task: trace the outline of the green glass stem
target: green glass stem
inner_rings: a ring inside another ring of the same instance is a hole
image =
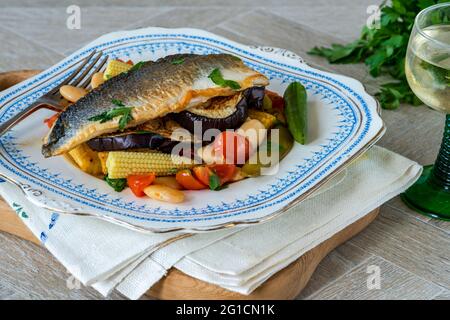
[[[444,130],[444,134],[440,150],[435,163],[433,166],[425,166],[421,177],[404,193],[401,196],[404,202],[410,207],[416,211],[430,217],[450,221],[450,115],[446,115],[446,121]]]
[[[437,187],[442,188],[448,191],[450,190],[450,114],[446,114],[446,120],[443,138],[441,145],[440,150],[433,168],[431,177],[430,178],[430,182],[435,184]]]

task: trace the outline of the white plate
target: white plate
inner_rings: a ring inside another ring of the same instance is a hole
[[[36,76],[5,91],[0,94],[0,122],[4,121],[59,84],[75,68],[77,63],[94,49],[101,50],[112,58],[131,59],[135,62],[143,60],[153,60],[174,53],[189,53],[204,54],[226,52],[241,57],[245,63],[269,77],[271,84],[268,88],[281,94],[290,82],[299,81],[307,88],[309,109],[309,140],[307,145],[303,146],[297,144],[282,162],[277,175],[248,179],[232,184],[229,188],[216,192],[207,190],[186,192],[187,202],[175,205],[134,197],[129,189],[119,193],[114,192],[107,184],[80,171],[62,157],[44,158],[41,154],[41,140],[48,130],[42,120],[52,114],[48,111],[37,112],[0,138],[0,175],[19,186],[34,204],[64,213],[94,216],[135,229],[157,232],[180,231],[197,232],[262,222],[274,217],[301,201],[339,172],[354,158],[366,150],[384,134],[384,127],[376,100],[367,93],[361,83],[348,77],[328,73],[311,68],[298,56],[286,50],[267,47],[248,47],[204,31],[193,29],[174,29],[148,28],[139,30],[111,33],[99,38],[59,63]]]

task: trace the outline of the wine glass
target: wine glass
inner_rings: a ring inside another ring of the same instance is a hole
[[[450,2],[432,6],[422,11],[417,15],[410,38],[406,58],[405,71],[408,82],[414,93],[427,105],[436,110],[446,113],[445,129],[441,147],[434,165],[425,166],[422,174],[418,181],[402,194],[403,201],[418,212],[432,217],[450,221],[450,215]]]

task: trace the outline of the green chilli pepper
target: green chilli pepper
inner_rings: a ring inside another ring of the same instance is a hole
[[[292,82],[287,88],[284,94],[285,106],[285,114],[289,130],[296,141],[301,144],[305,144],[307,137],[307,95],[306,90],[303,85],[298,82]]]

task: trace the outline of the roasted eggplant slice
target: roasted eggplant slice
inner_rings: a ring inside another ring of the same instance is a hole
[[[112,151],[133,149],[144,148],[149,148],[154,150],[158,150],[158,147],[163,144],[166,140],[170,140],[158,134],[149,132],[131,132],[126,134],[116,135],[102,136],[89,140],[87,143],[92,150],[99,151]]]
[[[263,105],[263,102],[265,94],[265,87],[253,87],[244,91],[245,98],[247,99],[247,104],[249,108],[262,109]]]
[[[196,146],[192,142],[186,141],[185,142],[173,140],[162,136],[156,133],[146,132],[136,132],[132,133],[113,136],[103,136],[92,139],[87,142],[88,146],[95,151],[112,151],[138,149],[149,149],[166,153],[171,153],[173,149],[180,144],[180,149],[179,156],[193,157]],[[188,155],[183,152],[188,150]]]
[[[243,92],[230,97],[218,97],[212,99],[202,106],[191,108],[187,111],[172,114],[173,119],[184,128],[188,130],[192,133],[195,133],[195,122],[197,121],[202,124],[202,128],[201,132],[202,136],[207,129],[217,129],[221,131],[228,129],[235,129],[244,123],[248,116],[247,107],[261,108],[265,89],[262,87],[253,87]]]
[[[149,121],[133,129],[118,133],[100,136],[90,140],[87,143],[94,151],[111,151],[135,149],[150,149],[167,153],[171,153],[172,149],[181,142],[187,145],[191,145],[194,141],[192,136],[187,137],[184,135],[186,139],[182,139],[177,135],[173,135],[174,131],[181,128],[181,126],[173,120],[167,117],[163,117]]]

